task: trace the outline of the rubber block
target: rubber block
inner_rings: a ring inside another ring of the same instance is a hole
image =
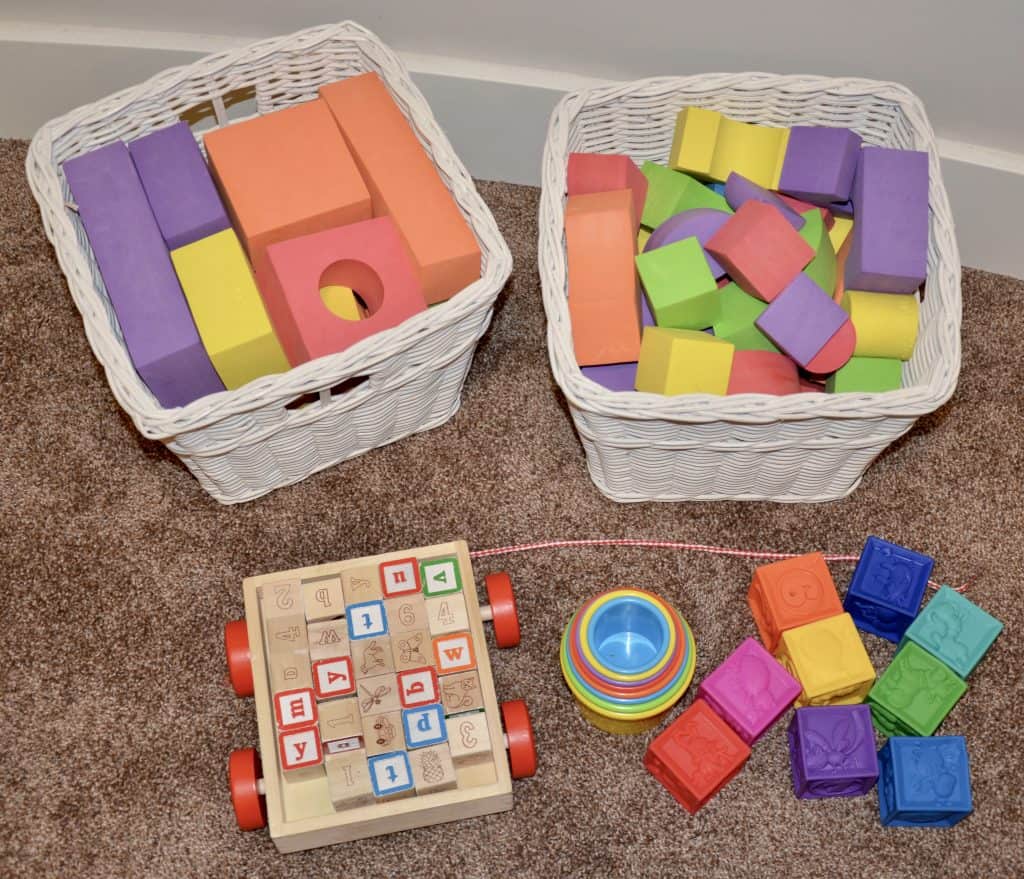
[[[171,258],[206,351],[226,388],[235,389],[261,376],[288,371],[289,363],[274,332],[245,256],[235,232],[229,228],[171,252]]]
[[[795,230],[799,231],[804,227],[806,220],[790,207],[775,193],[760,186],[739,174],[731,171],[726,181],[725,197],[729,204],[734,210],[738,210],[744,202],[752,200],[773,206],[780,212]]]
[[[636,378],[636,390],[667,395],[694,393],[724,395],[728,387],[734,351],[733,345],[701,331],[648,327],[644,331]]]
[[[919,322],[919,304],[915,295],[895,296],[891,294],[846,290],[840,306],[849,314],[856,331],[856,344],[853,354],[859,357],[895,358],[901,360],[909,360],[916,344]]]
[[[481,277],[481,253],[474,234],[429,156],[383,82],[376,73],[371,72],[322,86],[319,91],[345,137],[372,196],[374,216],[391,216],[410,250],[428,305],[444,301]]]
[[[690,237],[636,256],[636,265],[656,322],[658,326],[685,329],[702,329],[712,325],[719,315],[719,297],[717,283],[710,269],[702,247],[696,237]]]
[[[756,320],[756,325],[781,349],[801,366],[805,367],[847,320],[847,315],[832,299],[829,295],[805,274],[800,273]]]
[[[902,361],[896,359],[852,357],[848,362],[827,379],[826,392],[833,393],[860,392],[882,392],[900,389],[902,385]]]
[[[850,198],[858,158],[861,147],[861,137],[850,129],[815,126],[796,126],[791,128],[778,188],[788,194],[814,204],[826,206],[835,202],[843,202]]]
[[[735,350],[732,369],[727,390],[728,395],[748,393],[758,393],[776,395],[784,395],[801,392],[798,370],[795,363],[787,356],[776,352],[756,350]]]
[[[635,214],[638,220],[642,216],[648,190],[648,181],[630,157],[625,155],[580,153],[571,153],[568,160],[567,173],[567,192],[568,196],[611,191],[621,189],[629,189],[633,193]]]
[[[856,221],[852,234],[852,244],[845,270],[845,285],[850,289],[892,293],[913,293],[920,287],[926,277],[929,228],[928,192],[929,178],[927,153],[865,146],[861,151],[854,183],[852,199],[856,213]]]
[[[690,237],[696,237],[702,248],[728,220],[733,213],[709,208],[697,208],[678,213],[670,217],[657,227],[651,234],[643,248],[644,253]],[[705,253],[708,265],[714,277],[718,278],[725,274],[725,269],[709,254]]]
[[[611,192],[572,196],[567,199],[565,218],[566,254],[568,269],[568,303],[572,327],[575,356],[580,367],[637,361],[639,355],[641,335],[641,299],[634,261],[636,250],[636,226],[632,194],[628,189]]]
[[[128,148],[168,250],[174,250],[229,228],[231,223],[203,157],[188,125],[182,121],[129,142]]]
[[[207,355],[176,276],[169,255],[126,145],[116,142],[64,162],[63,171],[87,235],[133,366],[162,406],[167,408],[186,405],[199,397],[225,389]]]
[[[284,347],[293,365],[341,351],[371,335],[396,326],[406,319],[426,309],[421,286],[414,267],[395,224],[389,216],[374,219],[322,231],[271,245],[267,252],[274,298],[283,304],[290,346]],[[355,291],[366,304],[369,314],[361,320],[351,321],[334,316],[324,303],[320,290],[327,286],[345,286]]]
[[[285,351],[293,364],[300,362],[297,344],[286,304],[274,296],[266,248],[274,243],[371,218],[371,197],[346,144],[324,102],[314,100],[211,131],[204,136],[210,166],[242,244],[250,259],[260,292]]]
[[[641,220],[642,225],[654,230],[675,214],[685,211],[700,208],[708,208],[731,213],[731,209],[723,196],[708,188],[692,177],[653,162],[644,162],[641,171],[648,182],[648,191]]]

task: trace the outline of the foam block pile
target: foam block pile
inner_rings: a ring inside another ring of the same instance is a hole
[[[665,395],[889,391],[902,387],[902,365],[913,353],[919,326],[919,295],[926,273],[928,236],[928,153],[866,146],[852,130],[809,126],[777,128],[736,121],[711,110],[689,106],[679,113],[667,166],[646,161],[639,169],[628,156],[575,153],[568,158],[565,222],[569,306],[576,359],[587,377],[613,391],[637,390]]]
[[[418,138],[378,75],[370,73],[321,86],[319,98],[208,132],[203,138],[209,165],[184,121],[127,143],[116,141],[64,162],[63,170],[135,369],[163,407],[173,407],[342,350],[447,299],[480,277],[481,255],[475,237]]]

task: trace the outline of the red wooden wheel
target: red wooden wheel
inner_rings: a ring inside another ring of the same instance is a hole
[[[244,831],[256,830],[265,827],[267,823],[265,800],[259,791],[258,784],[262,777],[261,762],[255,748],[236,749],[230,754],[228,771],[230,795],[239,828]]]
[[[225,650],[230,681],[237,695],[241,697],[253,696],[254,688],[250,649],[246,624],[244,620],[235,620],[227,623],[224,629]]]
[[[506,572],[496,572],[485,576],[485,586],[491,610],[496,642],[501,649],[517,646],[520,642],[521,632],[515,598],[510,578]]]
[[[523,700],[504,701],[500,706],[507,739],[507,746],[512,778],[516,779],[530,777],[536,773],[537,765],[537,755],[532,725],[526,705]]]

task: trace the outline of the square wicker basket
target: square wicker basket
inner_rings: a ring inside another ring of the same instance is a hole
[[[477,342],[489,325],[496,298],[511,272],[511,255],[491,214],[399,58],[368,31],[350,21],[311,29],[207,57],[187,66],[168,70],[141,84],[71,112],[44,125],[32,140],[26,163],[27,176],[94,353],[103,366],[114,395],[144,436],[167,443],[215,499],[227,503],[249,500],[376,447],[441,424],[454,415]],[[216,393],[179,408],[162,409],[132,367],[94,259],[61,172],[64,160],[116,139],[131,139],[176,121],[195,107],[211,104],[218,124],[229,124],[224,98],[242,92],[253,96],[257,115],[315,98],[320,84],[369,71],[377,71],[411,124],[471,226],[482,250],[482,277],[447,302],[337,354],[306,363],[283,374],[263,377],[237,390]]]
[[[932,129],[919,99],[901,85],[866,80],[744,73],[653,79],[578,91],[563,97],[552,114],[543,160],[543,185],[539,225],[539,261],[553,373],[568,402],[596,486],[614,501],[667,501],[728,499],[816,502],[838,499],[855,490],[869,464],[922,415],[934,411],[953,395],[960,367],[961,292],[959,255]],[[628,154],[635,160],[666,161],[679,108],[689,105],[713,108],[739,120],[785,126],[812,124],[853,128],[870,144],[928,151],[930,160],[928,277],[919,339],[912,359],[904,366],[904,388],[893,392],[833,395],[819,394],[666,397],[647,393],[610,391],[584,377],[574,358],[568,307],[563,227],[568,153],[578,151]]]

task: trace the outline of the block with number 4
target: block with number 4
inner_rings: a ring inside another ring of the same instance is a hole
[[[428,626],[431,634],[437,636],[462,631],[468,629],[468,616],[465,601],[461,594],[457,593],[452,595],[444,595],[427,599],[425,603],[427,612]]]

